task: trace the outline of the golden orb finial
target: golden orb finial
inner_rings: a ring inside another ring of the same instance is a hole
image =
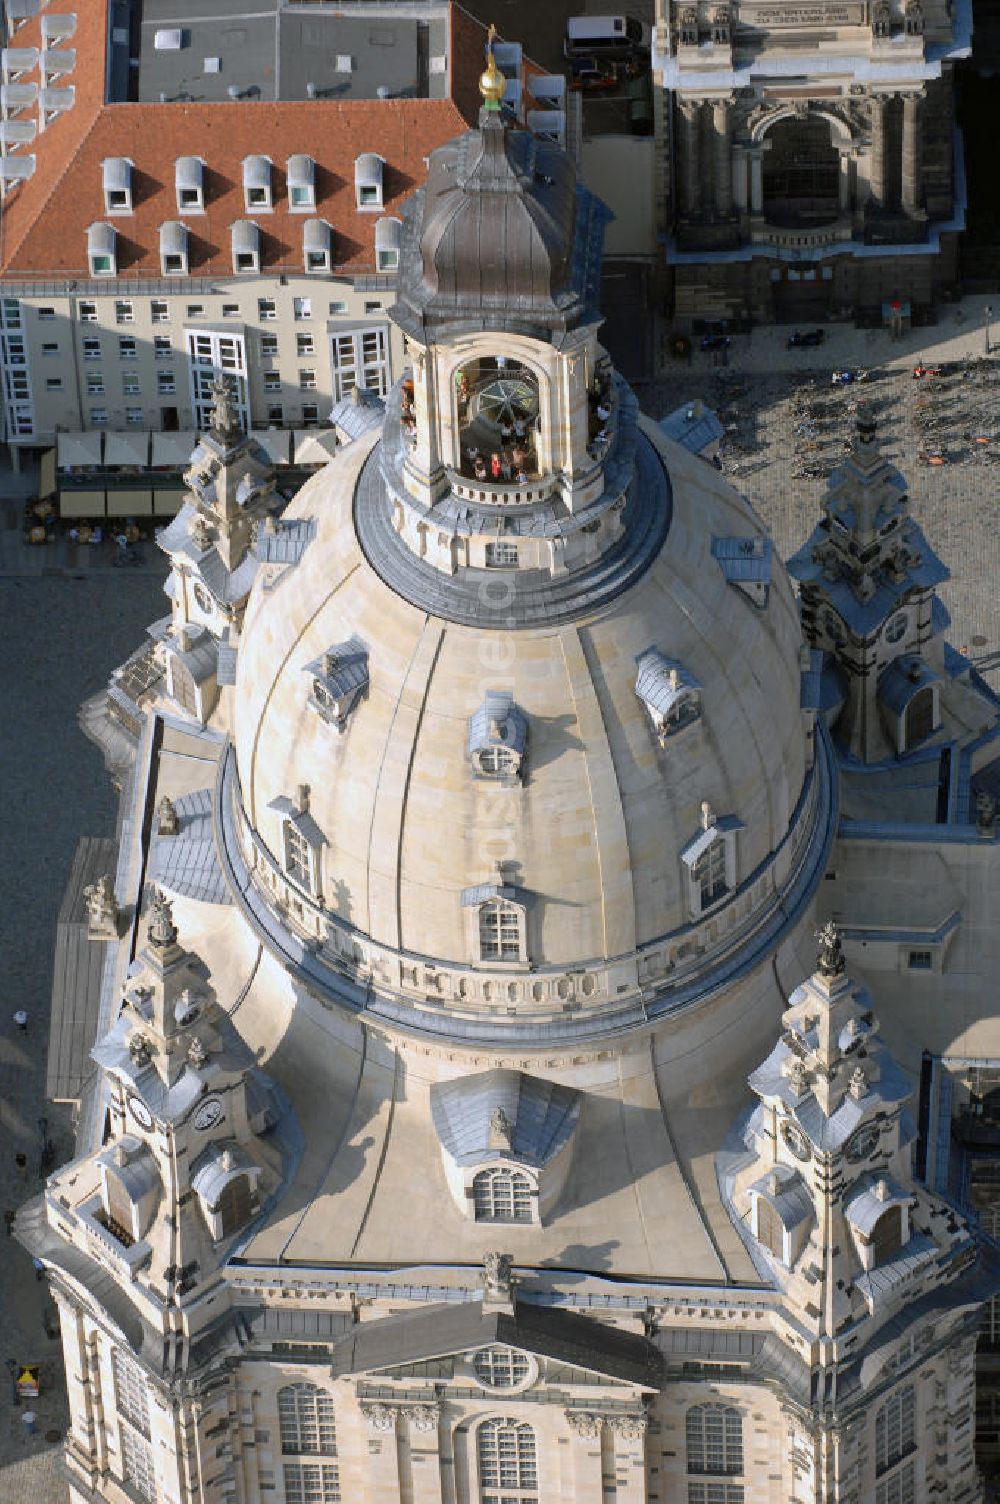
[[[491,24],[488,31],[487,45],[488,53],[488,63],[479,80],[479,88],[487,109],[498,110],[505,91],[507,81],[496,65],[494,53],[494,45],[496,38],[496,26]]]

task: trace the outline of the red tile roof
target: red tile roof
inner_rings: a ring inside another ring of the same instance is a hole
[[[326,219],[334,229],[334,269],[350,274],[374,270],[374,227],[380,213],[357,212],[353,167],[358,154],[375,151],[385,159],[383,213],[394,214],[425,178],[425,159],[434,148],[469,128],[457,101],[473,114],[478,101],[468,86],[482,68],[482,26],[452,6],[453,34],[460,46],[454,59],[452,99],[419,99],[168,104],[103,102],[108,0],[77,0],[76,68],[64,81],[76,87],[76,103],[35,138],[35,176],[9,191],[0,214],[0,276],[88,276],[86,228],[105,219],[117,230],[118,275],[160,277],[159,225],[178,218],[189,227],[189,267],[192,277],[232,274],[230,227],[235,220],[252,219],[260,226],[264,270],[303,270],[302,225],[310,217]],[[174,163],[179,156],[200,156],[206,163],[206,212],[180,214],[175,198]],[[105,214],[101,161],[117,155],[133,160],[133,214]],[[285,188],[285,161],[297,152],[316,160],[316,208],[305,213],[289,213]],[[264,213],[244,207],[242,158],[258,152],[271,158],[274,210]],[[10,37],[13,47],[42,46],[38,17]]]

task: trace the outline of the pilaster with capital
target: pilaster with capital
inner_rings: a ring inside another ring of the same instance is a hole
[[[921,97],[917,92],[903,95],[902,108],[901,181],[901,201],[904,212],[912,217],[920,213],[922,193],[920,117]]]
[[[442,1486],[439,1436],[442,1408],[439,1402],[433,1401],[407,1406],[402,1412],[402,1417],[407,1424],[412,1496],[413,1504],[442,1504]]]
[[[680,158],[680,205],[682,213],[688,216],[697,215],[701,205],[700,152],[701,102],[691,100],[681,100],[679,108],[681,146]]]
[[[615,1471],[618,1482],[616,1498],[619,1504],[646,1504],[646,1438],[648,1419],[644,1411],[611,1415],[610,1422],[614,1441]]]
[[[575,1504],[602,1504],[604,1496],[603,1486],[602,1442],[605,1417],[598,1412],[570,1409],[566,1411],[565,1416],[572,1440],[571,1453],[573,1476],[573,1495]]]
[[[400,1407],[379,1402],[361,1402],[359,1409],[367,1430],[367,1454],[361,1457],[362,1475],[365,1479],[365,1497],[373,1504],[393,1504],[400,1496],[400,1475],[397,1430]]]
[[[727,100],[716,100],[713,105],[713,168],[715,207],[719,216],[727,216],[731,213],[733,200],[730,125],[730,106]]]
[[[886,100],[880,96],[874,96],[870,102],[871,118],[871,155],[869,175],[871,201],[876,208],[883,209],[886,204],[886,163],[885,152],[886,130]]]

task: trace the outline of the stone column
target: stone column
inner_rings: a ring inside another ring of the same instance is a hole
[[[683,100],[680,107],[682,124],[681,159],[680,169],[681,183],[681,210],[685,216],[697,215],[701,200],[700,163],[700,103],[693,101]]]
[[[749,201],[749,180],[748,159],[746,151],[743,147],[737,147],[734,152],[733,161],[734,194],[735,206],[738,212],[742,213],[747,210]]]
[[[721,216],[728,216],[732,210],[732,170],[730,156],[729,117],[729,106],[727,101],[715,101],[713,108],[714,146],[714,186],[716,211]]]
[[[751,182],[751,214],[756,215],[763,214],[763,157],[759,147],[750,158]]]
[[[852,201],[851,186],[851,164],[852,160],[850,148],[841,151],[839,159],[839,207],[842,214],[850,210]]]
[[[871,101],[871,150],[870,181],[871,199],[876,208],[884,208],[886,200],[885,122],[886,99],[876,95]]]
[[[603,1417],[598,1413],[574,1410],[567,1410],[566,1419],[573,1439],[571,1443],[573,1490],[574,1504],[601,1504],[604,1498],[602,1472],[602,1439]]]
[[[902,205],[904,212],[911,216],[920,213],[922,195],[919,122],[920,110],[920,96],[916,93],[903,95],[902,145],[901,159]]]

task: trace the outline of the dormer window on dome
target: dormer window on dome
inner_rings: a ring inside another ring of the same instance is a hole
[[[268,157],[261,155],[250,155],[243,159],[243,186],[245,207],[249,211],[267,211],[273,208],[272,165]]]
[[[712,541],[712,552],[728,584],[741,593],[756,609],[763,610],[768,604],[770,590],[773,553],[772,539],[756,535],[747,537],[715,537]]]
[[[504,882],[498,872],[498,880],[476,885],[462,891],[461,902],[466,918],[467,939],[474,962],[486,967],[518,966],[527,964],[527,901],[523,891]]]
[[[366,693],[369,681],[368,654],[365,645],[355,638],[333,646],[320,657],[306,665],[304,671],[312,676],[309,705],[329,725],[338,731],[343,731],[349,716],[359,699]]]
[[[309,272],[330,272],[333,268],[333,232],[331,226],[323,219],[309,219],[303,223],[303,253],[304,271]]]
[[[282,795],[270,803],[269,808],[281,816],[281,835],[282,863],[286,876],[309,896],[321,903],[322,895],[322,881],[321,858],[326,839],[310,812],[309,789],[307,785],[300,785],[296,802]]]
[[[393,272],[398,270],[401,244],[402,222],[398,217],[386,216],[376,222],[375,235],[376,271],[381,272]]]
[[[911,1195],[888,1176],[863,1175],[844,1202],[844,1214],[852,1234],[858,1255],[865,1270],[869,1271],[891,1260],[910,1240],[909,1212]]]
[[[175,191],[178,212],[184,213],[201,212],[205,210],[204,162],[199,157],[185,156],[175,160]]]
[[[90,225],[87,231],[87,247],[89,271],[92,277],[117,276],[116,232],[113,226],[101,222]]]
[[[315,187],[315,163],[311,156],[303,154],[296,154],[288,157],[286,177],[289,209],[296,211],[303,212],[315,207],[316,198]]]
[[[701,810],[701,831],[681,853],[687,883],[689,912],[692,918],[698,918],[724,900],[737,884],[737,862],[736,837],[742,823],[733,816],[717,818],[708,803],[703,803]]]
[[[186,225],[178,221],[169,221],[160,226],[159,243],[161,271],[164,276],[179,275],[187,275],[189,271],[188,232]]]
[[[669,737],[699,718],[701,711],[701,685],[679,662],[668,658],[656,649],[651,648],[638,657],[635,694],[645,706],[661,746],[665,744]]]
[[[162,1186],[154,1157],[145,1143],[135,1135],[126,1134],[103,1149],[96,1159],[101,1178],[100,1206],[92,1213],[123,1248],[131,1248],[143,1239],[151,1224],[157,1203],[162,1193]]]
[[[234,273],[259,273],[261,264],[260,243],[260,231],[258,226],[251,221],[241,220],[234,223],[231,228],[232,264]]]
[[[133,187],[132,180],[133,164],[129,159],[122,157],[109,157],[102,162],[102,181],[105,213],[131,213],[133,209]]]
[[[748,1187],[751,1204],[751,1230],[756,1240],[787,1268],[793,1267],[806,1241],[814,1219],[814,1208],[809,1188],[799,1171],[779,1165]]]
[[[355,159],[355,187],[357,208],[363,210],[375,210],[383,208],[383,185],[384,159],[376,153],[363,153]]]
[[[468,749],[473,771],[479,777],[511,783],[520,778],[527,739],[527,720],[508,692],[488,690],[481,706],[469,720]]]

